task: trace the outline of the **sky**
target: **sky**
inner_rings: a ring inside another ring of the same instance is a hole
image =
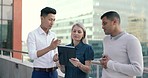
[[[48,4],[50,3],[46,3],[50,0],[22,0],[22,41],[26,41],[28,33],[33,30],[37,28],[40,24],[40,10],[46,6],[50,5]]]
[[[73,17],[78,15],[83,14],[92,10],[92,7],[90,2],[92,2],[92,0],[22,0],[22,41],[25,41],[26,43],[28,33],[31,31],[32,31],[38,27],[39,27],[40,23],[40,10],[45,7],[47,6],[48,7],[52,7],[56,9],[57,10],[56,19],[60,19],[64,18]]]

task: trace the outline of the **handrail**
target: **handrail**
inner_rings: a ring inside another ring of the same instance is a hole
[[[10,59],[13,58],[12,53],[16,52],[19,53],[28,54],[28,52],[16,50],[9,49],[1,48],[0,49],[1,56],[4,56],[4,51],[7,52],[8,52],[11,54],[9,55]],[[21,55],[22,59],[21,60],[23,64],[24,60],[23,57],[25,56]]]
[[[0,48],[0,50],[12,52],[15,52],[27,54],[29,53],[24,51],[14,50],[10,49]]]

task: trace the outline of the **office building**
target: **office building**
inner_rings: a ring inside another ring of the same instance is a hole
[[[21,40],[22,30],[22,19],[21,21],[22,17],[22,0],[0,0],[0,48],[5,48],[7,49],[20,50],[21,52],[22,48],[22,40],[21,42],[22,38]],[[11,54],[13,55],[13,57],[20,59],[22,58],[21,55],[22,54],[16,53]]]

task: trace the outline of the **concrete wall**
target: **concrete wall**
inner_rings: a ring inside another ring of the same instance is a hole
[[[33,64],[30,62],[25,62],[27,61],[23,62],[21,60],[13,58],[9,59],[11,58],[7,56],[1,56],[0,54],[0,78],[31,78],[32,72],[32,68]],[[59,77],[57,78],[64,78],[64,75],[59,69],[57,70],[58,72]]]
[[[6,58],[1,58],[0,56],[0,78],[31,78],[32,71],[31,62],[30,64],[28,63],[23,63],[19,60]]]

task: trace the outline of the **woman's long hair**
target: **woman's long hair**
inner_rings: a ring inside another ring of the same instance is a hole
[[[83,31],[84,35],[83,33],[83,36],[81,40],[83,43],[87,43],[86,36],[86,30],[83,24],[79,22],[75,23],[72,25],[72,27],[71,32],[75,26],[76,26],[80,27]],[[74,45],[73,40],[72,38],[71,44]]]

